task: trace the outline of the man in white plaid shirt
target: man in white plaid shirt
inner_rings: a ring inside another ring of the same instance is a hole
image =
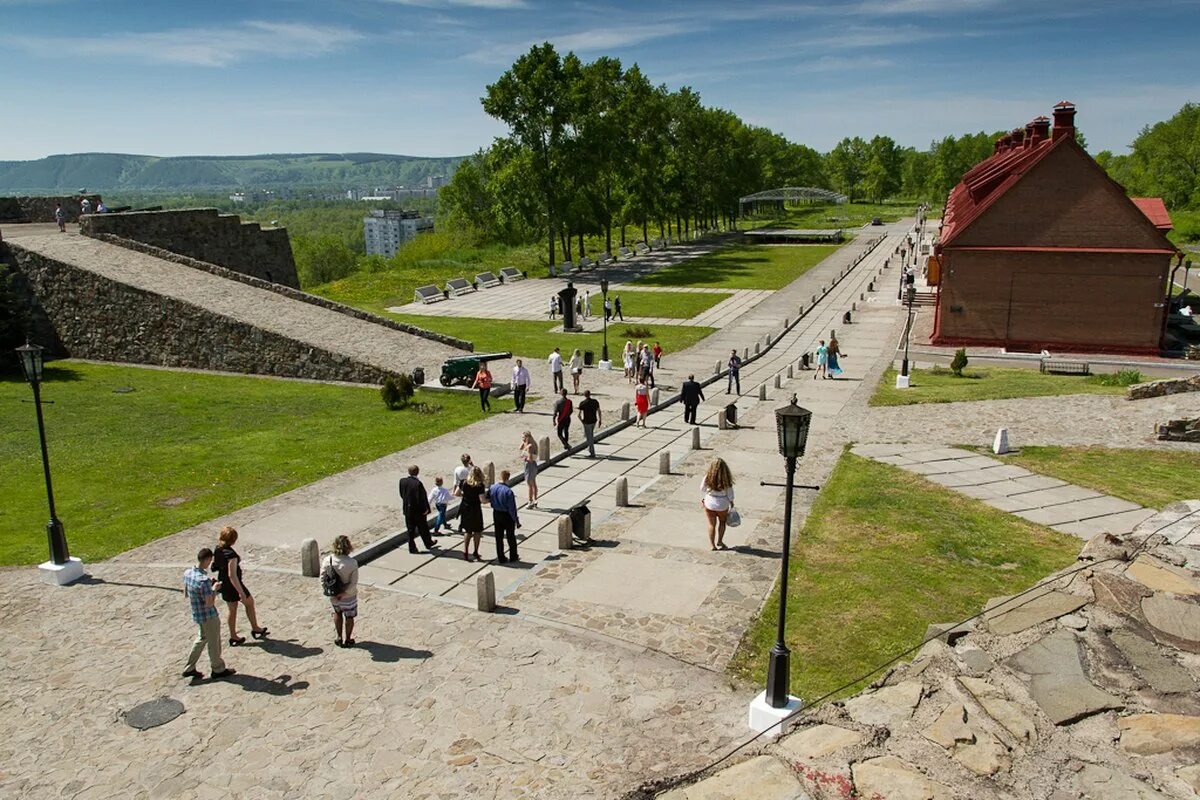
[[[197,553],[197,565],[188,569],[183,578],[185,593],[188,599],[192,617],[199,630],[182,676],[200,681],[204,676],[195,668],[201,653],[207,646],[213,680],[233,675],[235,670],[227,668],[221,657],[221,630],[219,614],[215,606],[216,594],[214,584],[207,574],[213,558],[213,551],[206,547]]]

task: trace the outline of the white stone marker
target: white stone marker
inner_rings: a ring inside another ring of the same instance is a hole
[[[551,457],[550,444],[550,440],[548,436],[540,438],[539,443],[539,453],[540,453],[543,465],[547,464]]]
[[[557,542],[559,550],[568,550],[572,548],[573,544],[573,536],[571,520],[569,516],[564,515],[559,517],[557,527]]]
[[[701,450],[701,432],[699,427],[693,427],[691,441],[691,450]]]
[[[789,364],[787,372],[787,377],[790,379],[794,378],[794,365]]]
[[[485,612],[494,612],[497,605],[494,572],[490,569],[485,569],[477,575],[476,581],[477,593],[477,610]]]
[[[623,422],[629,420],[630,416],[630,405],[628,402],[624,402],[621,407],[620,414],[620,418]]]
[[[300,550],[301,558],[302,575],[305,577],[317,577],[320,573],[320,565],[319,544],[315,538],[307,538],[302,541]]]
[[[1007,428],[999,428],[995,437],[992,448],[994,454],[1005,454],[1011,451]]]
[[[670,452],[668,451],[664,451],[659,454],[659,464],[658,471],[660,475],[666,475],[670,474],[671,461]]]
[[[718,430],[726,430],[729,428],[727,416],[725,408],[718,411]]]
[[[906,389],[910,388],[910,376],[899,374],[896,377],[896,389]]]
[[[660,401],[660,391],[657,387],[651,390],[650,405],[653,406],[657,406]]]
[[[629,505],[628,496],[628,481],[627,477],[621,477],[616,481],[615,496],[615,505],[618,507],[625,507]]]

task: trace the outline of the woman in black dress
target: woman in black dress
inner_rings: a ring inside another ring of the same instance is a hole
[[[229,646],[238,646],[245,642],[244,637],[239,637],[236,632],[238,604],[243,603],[252,628],[252,636],[256,639],[263,639],[269,632],[267,628],[258,624],[254,599],[243,581],[239,554],[232,548],[238,537],[238,531],[232,527],[227,526],[220,531],[212,565],[212,569],[217,572],[222,600],[227,602],[228,612]]]
[[[460,521],[465,534],[464,543],[464,561],[471,561],[472,557],[469,553],[469,545],[473,537],[474,543],[473,561],[481,561],[479,550],[484,525],[481,499],[486,489],[484,472],[478,467],[474,465],[461,489]]]

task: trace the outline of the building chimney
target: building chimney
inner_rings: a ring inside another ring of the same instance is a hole
[[[1006,152],[1012,149],[1013,141],[1011,133],[1009,133],[1000,138],[1003,146],[1003,150]]]
[[[1033,136],[1033,125],[1031,121],[1024,128],[1024,149],[1029,149],[1034,145]]]
[[[1056,141],[1064,137],[1074,138],[1075,131],[1074,120],[1076,109],[1074,104],[1064,100],[1055,105],[1053,111],[1053,124],[1052,139]]]
[[[1050,122],[1050,118],[1043,116],[1039,116],[1032,121],[1032,133],[1035,146],[1049,138]]]
[[[1023,144],[1025,133],[1024,129],[1020,128],[1014,128],[1011,134],[1013,145],[1013,149],[1022,149],[1024,145]]]

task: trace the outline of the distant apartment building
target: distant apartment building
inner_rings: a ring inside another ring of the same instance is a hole
[[[401,244],[415,237],[418,233],[433,231],[434,221],[432,217],[421,216],[417,211],[398,211],[374,209],[364,220],[364,230],[367,255],[380,255],[386,258],[393,257]]]

